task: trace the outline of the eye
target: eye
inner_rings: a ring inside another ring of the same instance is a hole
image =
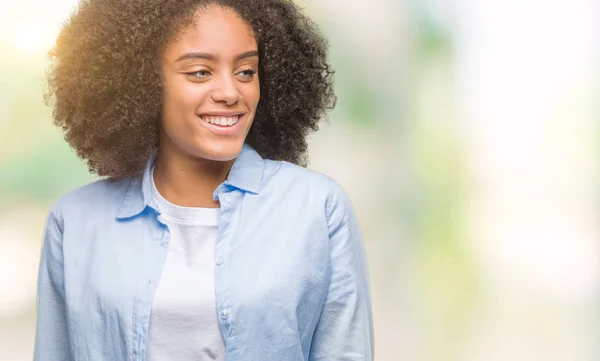
[[[247,68],[237,73],[236,75],[240,76],[242,79],[243,80],[247,81],[251,81],[257,73],[257,72],[255,69],[251,68]]]
[[[209,71],[207,70],[199,70],[199,71],[184,73],[187,75],[193,78],[203,80],[207,78],[211,75]]]

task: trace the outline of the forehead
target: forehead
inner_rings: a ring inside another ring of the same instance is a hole
[[[211,53],[223,57],[234,56],[246,51],[257,50],[257,44],[251,28],[234,10],[216,5],[211,5],[196,12],[193,19],[193,23],[181,29],[177,36],[168,44],[165,50],[165,57],[168,58],[176,57],[188,52],[202,52]]]

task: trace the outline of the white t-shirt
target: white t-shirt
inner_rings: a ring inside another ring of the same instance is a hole
[[[215,247],[217,235],[220,208],[205,208],[183,207],[172,204],[162,197],[152,180],[153,196],[161,214],[158,218],[170,228],[170,245],[154,300],[150,321],[147,360],[152,361],[225,361],[225,348],[217,317],[214,289]]]

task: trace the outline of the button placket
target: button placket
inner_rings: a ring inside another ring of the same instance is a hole
[[[234,230],[232,228],[232,219],[236,210],[236,203],[238,199],[236,192],[230,190],[227,192],[223,192],[218,195],[221,205],[220,227],[215,252],[214,262],[216,266],[215,275],[215,294],[218,307],[218,316],[219,322],[228,335],[232,335],[235,322],[232,312],[232,305],[229,291],[227,283],[225,282],[228,265],[225,261],[227,258],[230,247],[231,235]]]

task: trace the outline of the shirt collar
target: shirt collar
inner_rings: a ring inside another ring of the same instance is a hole
[[[263,176],[264,168],[264,160],[250,145],[244,144],[240,153],[236,158],[227,178],[214,192],[213,198],[217,199],[219,193],[228,186],[232,187],[255,194],[259,192]],[[152,152],[148,158],[142,177],[137,177],[131,180],[127,190],[122,204],[117,215],[118,219],[129,218],[138,215],[150,204],[152,197],[152,171],[156,158],[156,152]]]

